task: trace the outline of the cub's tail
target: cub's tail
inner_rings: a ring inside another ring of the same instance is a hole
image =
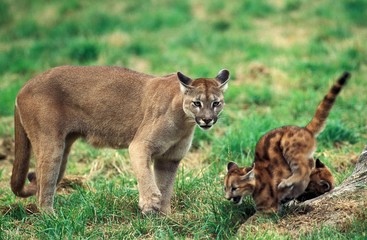
[[[35,178],[29,185],[25,186],[25,184],[29,167],[31,149],[31,145],[20,119],[19,110],[15,107],[14,119],[15,137],[15,156],[10,184],[11,188],[15,195],[21,197],[25,198],[35,194],[37,189],[36,184]]]
[[[337,96],[342,88],[350,77],[350,73],[346,72],[341,76],[340,76],[336,83],[335,83],[321,102],[318,106],[315,114],[313,118],[306,127],[309,131],[310,131],[316,136],[320,133],[321,133],[325,125],[326,121],[326,120],[333,105]]]

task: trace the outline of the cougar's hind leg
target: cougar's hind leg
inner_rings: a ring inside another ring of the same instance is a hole
[[[57,182],[58,184],[63,179],[66,167],[69,154],[73,143],[76,141],[77,137],[78,136],[68,136],[65,141],[65,146],[64,151],[62,156],[62,160],[58,177]]]
[[[171,209],[170,202],[173,190],[174,183],[176,174],[180,161],[164,160],[155,160],[154,163],[154,174],[156,183],[162,195],[161,206],[161,212],[165,214],[169,214],[171,213]]]
[[[290,157],[289,164],[292,174],[289,178],[282,180],[278,186],[278,189],[284,191],[284,196],[280,196],[280,200],[282,201],[286,199],[288,200],[293,199],[297,197],[304,192],[310,180],[311,169],[309,166],[309,156],[304,154],[300,153]]]
[[[65,148],[65,144],[64,140],[49,136],[41,136],[37,142],[34,147],[35,151],[36,163],[37,189],[37,195],[38,203],[40,207],[43,211],[49,212],[53,212],[53,205],[57,182],[59,175]]]
[[[310,176],[313,166],[312,161],[310,162],[315,146],[315,140],[307,134],[303,133],[296,133],[293,138],[288,139],[290,143],[289,146],[283,148],[283,155],[289,166],[291,171],[291,176],[287,178],[282,180],[278,186],[278,189],[284,191],[284,196],[280,197],[280,201],[287,199],[287,200],[292,199],[298,196],[303,193],[307,186],[310,180]],[[286,191],[287,187],[289,189]]]

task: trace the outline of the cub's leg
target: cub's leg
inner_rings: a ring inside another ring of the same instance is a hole
[[[310,156],[300,153],[288,157],[287,159],[289,163],[290,168],[293,174],[288,178],[281,181],[278,186],[279,190],[285,193],[278,198],[283,202],[293,199],[297,197],[304,192],[308,185],[310,180],[311,169],[309,165],[310,165],[308,160]]]
[[[154,163],[154,174],[156,183],[162,195],[161,206],[161,212],[165,214],[170,214],[171,212],[171,208],[170,203],[173,190],[174,183],[176,174],[180,161],[164,160],[155,160]]]
[[[56,189],[57,180],[59,175],[62,159],[64,153],[65,145],[64,141],[59,139],[51,138],[48,136],[40,136],[37,142],[33,144],[35,152],[36,162],[37,191],[38,204],[43,211],[49,212],[53,212],[53,207],[54,197]]]
[[[132,142],[129,147],[129,152],[131,160],[132,167],[138,182],[139,200],[139,207],[142,211],[143,214],[154,212],[159,212],[161,208],[161,194],[155,182],[154,177],[152,171],[150,167],[151,163],[151,152],[149,148],[145,144],[138,142]]]
[[[308,161],[312,156],[316,146],[316,143],[313,135],[305,130],[301,130],[291,132],[282,138],[281,143],[281,147],[283,150],[283,156],[287,162],[291,170],[292,175],[286,179],[282,180],[278,186],[278,189],[283,192],[288,194],[280,196],[280,201],[289,200],[294,198],[298,196],[303,193],[307,186],[310,180],[310,176],[313,165],[313,161]]]

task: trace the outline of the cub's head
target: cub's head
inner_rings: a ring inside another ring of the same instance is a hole
[[[335,185],[334,178],[331,172],[327,166],[322,163],[318,158],[316,161],[315,167],[312,171],[310,177],[310,181],[304,193],[297,197],[296,199],[299,201],[305,201],[314,198],[323,194],[333,189]]]
[[[255,178],[253,170],[253,167],[243,168],[239,168],[237,164],[233,162],[229,162],[227,166],[227,173],[224,179],[224,185],[225,197],[227,200],[231,200],[236,204],[241,204],[244,196],[250,195],[253,193],[255,186]]]
[[[224,100],[223,93],[228,87],[229,74],[229,70],[221,70],[215,78],[200,78],[193,80],[179,72],[177,74],[178,79],[180,83],[180,87],[181,91],[184,95],[183,104],[183,109],[187,116],[192,117],[200,128],[206,130],[210,129],[216,122],[224,106]]]

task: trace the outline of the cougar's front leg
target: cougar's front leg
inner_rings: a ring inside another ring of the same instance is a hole
[[[154,180],[154,176],[150,167],[151,163],[151,152],[144,144],[137,142],[132,142],[129,147],[129,152],[131,160],[133,170],[137,179],[138,184],[139,198],[139,207],[142,211],[143,215],[144,214],[155,212],[159,212],[161,208],[161,194]]]
[[[162,195],[161,204],[161,212],[165,214],[170,214],[171,212],[171,208],[170,203],[173,190],[174,183],[176,174],[180,161],[164,160],[155,160],[154,163],[154,174],[156,182],[160,191]]]

